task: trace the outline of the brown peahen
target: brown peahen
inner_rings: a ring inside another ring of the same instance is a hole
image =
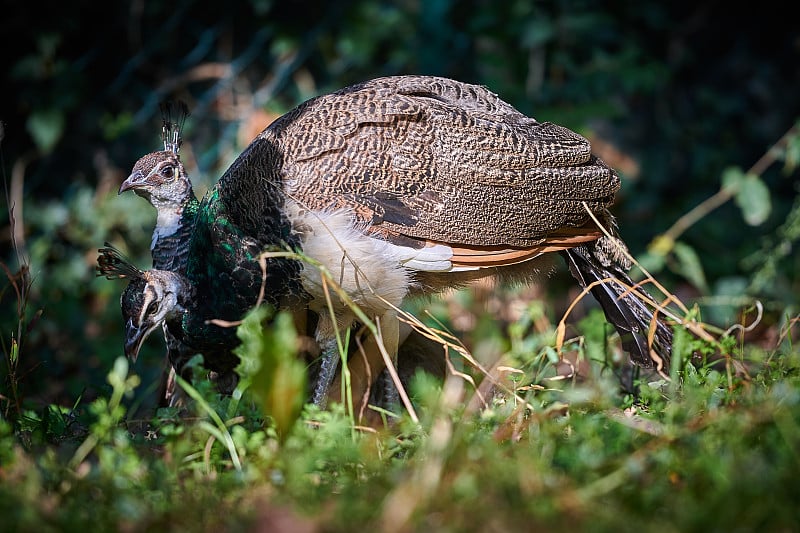
[[[399,76],[372,80],[309,100],[272,123],[242,153],[200,203],[189,241],[184,283],[169,282],[171,289],[192,292],[169,329],[184,343],[205,354],[229,351],[237,342],[232,329],[219,327],[209,319],[237,320],[256,303],[263,280],[265,304],[302,311],[307,306],[319,314],[315,335],[323,354],[322,378],[312,399],[323,405],[338,364],[337,334],[350,328],[356,319],[351,307],[332,292],[324,271],[367,316],[378,321],[381,339],[390,354],[396,354],[402,336],[396,310],[409,297],[436,293],[488,275],[524,280],[536,275],[541,255],[560,251],[580,285],[590,288],[619,334],[634,363],[645,367],[668,364],[672,331],[641,297],[643,289],[632,292],[624,246],[616,236],[605,237],[588,212],[612,233],[617,229],[609,210],[619,186],[618,174],[593,155],[586,139],[564,127],[526,117],[485,88],[439,77]],[[157,153],[141,159],[137,166],[146,177],[164,158]],[[127,342],[136,346],[152,329],[130,330]],[[384,364],[373,347],[369,370],[374,377]],[[264,273],[257,259],[263,251],[276,251],[267,259]],[[655,329],[650,346],[648,331],[652,323]],[[283,252],[297,252],[307,260]]]

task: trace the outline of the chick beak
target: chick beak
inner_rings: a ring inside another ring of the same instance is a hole
[[[125,334],[124,353],[129,360],[135,363],[138,357],[139,352],[144,341],[152,330],[154,328],[146,329],[134,325],[132,320],[129,320],[125,325]]]
[[[124,192],[141,186],[141,182],[144,178],[143,173],[139,171],[135,171],[122,183],[119,189],[118,194],[122,194]]]

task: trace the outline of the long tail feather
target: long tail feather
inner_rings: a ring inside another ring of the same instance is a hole
[[[645,368],[668,369],[673,336],[671,328],[662,319],[655,318],[656,327],[652,345],[648,341],[648,333],[654,318],[653,312],[648,304],[628,289],[636,284],[629,277],[624,268],[613,261],[606,265],[596,257],[592,250],[592,245],[585,245],[563,251],[571,273],[584,289],[597,281],[590,291],[602,308],[608,321],[614,326],[621,338],[623,347],[629,354],[634,363]],[[640,285],[636,291],[649,298],[647,293]]]

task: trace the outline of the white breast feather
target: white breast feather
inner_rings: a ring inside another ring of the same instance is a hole
[[[408,292],[411,270],[434,271],[448,271],[451,267],[452,250],[447,245],[439,245],[418,249],[400,246],[372,237],[353,225],[354,218],[346,211],[311,213],[294,205],[286,205],[293,227],[301,229],[303,254],[317,262],[330,272],[332,279],[344,289],[353,301],[370,314],[379,314],[389,309],[390,305],[399,306]],[[320,269],[307,263],[302,274],[304,287],[315,299],[315,307],[321,308],[326,304]]]
[[[159,209],[151,243],[151,251],[155,246],[157,240],[161,238],[170,236],[177,232],[180,228],[180,221],[181,217],[180,210],[176,211],[169,209]]]

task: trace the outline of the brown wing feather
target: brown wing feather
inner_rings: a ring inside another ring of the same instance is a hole
[[[454,255],[451,261],[454,267],[465,266],[491,267],[511,265],[526,261],[547,253],[561,251],[583,244],[597,240],[603,234],[599,231],[560,238],[553,240],[549,239],[536,246],[523,249],[514,249],[494,247],[465,247],[453,246]]]
[[[405,235],[382,231],[376,231],[376,229],[386,229],[379,226],[373,227],[373,232],[377,233],[381,238],[402,246],[411,247],[419,249],[439,245],[446,245],[452,249],[453,256],[450,260],[454,268],[463,267],[483,268],[505,266],[521,263],[535,258],[546,253],[561,251],[598,240],[604,234],[592,223],[588,223],[583,226],[575,228],[564,227],[557,233],[552,234],[539,244],[523,248],[513,248],[506,246],[473,245],[411,238]]]
[[[382,226],[383,231],[416,238],[479,247],[531,248],[545,244],[564,227],[581,227],[589,218],[584,206],[601,215],[612,202],[620,182],[615,172],[590,153],[589,141],[565,128],[526,117],[485,88],[440,78],[402,77],[380,79],[312,100],[273,124],[261,136],[275,145],[282,156],[281,173],[287,193],[311,209],[352,209],[363,223]]]

